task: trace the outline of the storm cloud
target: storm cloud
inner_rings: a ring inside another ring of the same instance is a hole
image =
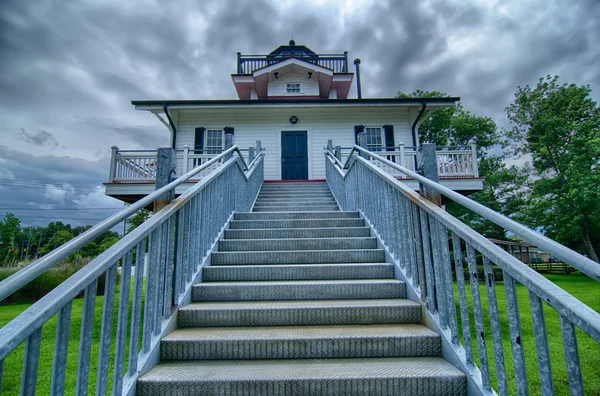
[[[479,115],[491,116],[501,125],[507,125],[504,109],[512,100],[517,86],[534,85],[541,76],[559,74],[561,81],[600,88],[600,48],[596,42],[600,32],[600,3],[592,0],[506,1],[460,0],[407,2],[403,1],[328,0],[242,1],[227,0],[179,1],[174,7],[157,0],[82,0],[74,2],[5,0],[0,3],[0,126],[0,179],[39,183],[43,188],[11,188],[12,196],[2,195],[4,205],[33,202],[37,205],[57,205],[52,199],[64,193],[64,205],[80,207],[96,200],[108,173],[108,157],[112,144],[124,149],[151,149],[168,144],[168,130],[149,113],[132,110],[131,99],[211,99],[236,97],[230,74],[235,71],[236,53],[264,54],[293,38],[318,53],[340,53],[347,50],[351,59],[361,58],[362,89],[364,97],[389,97],[418,89],[442,91],[461,98],[466,108]]]

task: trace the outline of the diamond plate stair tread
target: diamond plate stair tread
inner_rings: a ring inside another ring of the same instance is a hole
[[[295,207],[295,210],[301,212],[314,212],[312,211],[320,212],[326,210],[340,210],[335,206],[313,206],[315,207],[308,206],[303,207]],[[256,213],[270,213],[285,212],[289,211],[290,207],[284,207],[274,206],[272,207],[255,207],[254,209]]]
[[[255,263],[266,264],[306,264],[313,263],[317,264],[324,263],[360,263],[381,262],[385,261],[385,253],[383,249],[345,249],[341,250],[282,250],[231,252],[213,252],[211,255],[211,265],[246,265]]]
[[[404,357],[400,358],[310,359],[260,360],[235,361],[231,360],[168,362],[159,364],[138,380],[137,395],[159,396],[204,394],[291,395],[367,395],[466,395],[466,378],[464,374],[443,359],[434,357]]]
[[[334,264],[304,264],[258,265],[226,266],[208,266],[203,268],[203,281],[208,282],[212,281],[259,280],[323,280],[366,279],[393,278],[394,274],[394,264],[386,263],[336,263]]]
[[[275,301],[254,301],[198,302],[192,303],[180,309],[178,316],[178,323],[180,327],[261,326],[350,324],[382,324],[405,323],[421,323],[421,305],[408,299],[380,299],[364,300],[309,300]]]
[[[306,213],[295,211],[290,211],[286,212],[281,212],[276,214],[251,212],[238,212],[234,214],[234,220],[252,220],[275,219],[279,220],[290,219],[313,219],[336,218],[351,218],[355,219],[360,217],[358,212],[327,211],[323,212],[316,212]]]
[[[292,238],[345,237],[365,237],[370,235],[370,230],[366,227],[360,227],[328,228],[274,228],[252,229],[235,229],[225,230],[224,235],[225,239],[234,239],[283,238]]]
[[[161,340],[161,356],[162,360],[187,359],[199,360],[210,359],[259,359],[379,357],[420,356],[439,356],[441,352],[441,340],[438,334],[420,324],[376,324],[372,325],[333,325],[317,326],[313,325],[299,326],[186,328],[175,331]]]
[[[283,220],[232,220],[230,223],[230,229],[250,229],[273,228],[318,228],[325,227],[329,228],[334,227],[364,227],[364,219],[285,219]]]
[[[370,279],[368,280],[321,280],[299,281],[248,281],[226,282],[205,282],[192,286],[192,301],[221,301],[244,300],[294,300],[359,299],[405,298],[406,293],[405,282],[391,279]]]
[[[218,251],[223,252],[261,251],[276,250],[274,251],[291,250],[299,251],[302,250],[335,250],[346,249],[350,250],[361,249],[373,249],[377,248],[377,241],[375,237],[358,237],[354,238],[305,238],[267,239],[234,239],[220,240],[218,246]]]

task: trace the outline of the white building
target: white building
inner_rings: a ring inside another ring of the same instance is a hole
[[[282,45],[269,54],[262,56],[237,54],[238,70],[232,77],[239,99],[233,100],[132,100],[135,109],[152,112],[170,131],[171,143],[177,154],[177,173],[181,174],[222,150],[227,132],[233,134],[234,144],[246,149],[260,141],[265,151],[265,180],[325,180],[325,162],[323,150],[329,139],[347,155],[357,140],[358,133],[365,133],[370,150],[381,150],[409,168],[414,169],[419,123],[429,111],[456,104],[458,97],[411,99],[402,98],[347,99],[355,76],[348,68],[348,54],[326,55],[316,54],[304,45],[296,45],[292,39],[288,45]],[[128,202],[133,202],[154,189],[153,180],[156,163],[156,151],[142,152],[124,151],[114,147],[109,180],[106,184],[106,194]],[[482,180],[478,177],[476,160],[473,149],[438,152],[438,162],[441,182],[451,188],[466,193],[482,189]],[[410,180],[405,181],[417,190],[418,185]],[[183,185],[176,192],[180,193],[188,187]]]

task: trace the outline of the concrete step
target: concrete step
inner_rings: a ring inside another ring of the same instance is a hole
[[[235,327],[189,328],[176,330],[161,340],[161,360],[210,360],[233,359],[293,359],[390,357],[421,356],[439,356],[441,352],[441,341],[439,335],[421,324],[376,324],[378,325],[298,326]]]
[[[225,230],[224,235],[224,239],[257,239],[266,238],[270,239],[277,238],[310,238],[359,237],[370,236],[370,229],[366,227],[341,227],[339,228],[299,228],[245,229],[233,229]],[[302,213],[308,215],[313,213]],[[341,213],[348,213],[346,212],[338,212]]]
[[[298,219],[315,219],[338,218],[360,218],[360,214],[356,212],[327,211],[321,212],[313,212],[307,213],[303,212],[287,211],[289,212],[277,213],[266,213],[244,212],[238,212],[234,214],[234,220],[271,220]]]
[[[321,228],[344,227],[362,227],[365,225],[363,219],[288,219],[286,220],[232,220],[230,223],[230,229],[257,229],[280,228]]]
[[[257,301],[199,302],[190,304],[180,309],[178,315],[178,324],[180,328],[197,327],[254,326],[291,326],[314,325],[386,324],[421,323],[421,307],[419,303],[406,299],[364,299],[358,300]]]
[[[138,396],[203,395],[377,395],[447,396],[466,395],[467,382],[464,374],[443,359],[436,357],[402,357],[398,358],[312,359],[300,359],[246,360],[180,361],[161,363],[144,375],[138,380],[136,392]]]
[[[215,301],[298,300],[371,299],[405,298],[406,294],[404,281],[390,280],[368,279],[370,280],[321,280],[299,281],[258,281],[236,282],[203,282],[192,287],[192,301]]]
[[[306,212],[313,212],[332,211],[339,210],[337,204],[333,204],[335,205],[321,206],[275,206],[255,206],[253,209],[254,212],[288,212],[291,210]]]
[[[299,264],[287,265],[263,265],[241,266],[207,266],[203,268],[202,277],[203,281],[247,281],[270,280],[331,280],[354,279],[389,279],[394,277],[394,268],[392,264],[388,263],[370,263],[348,264],[311,264],[303,265]]]
[[[211,265],[241,265],[264,264],[310,264],[333,263],[362,263],[385,262],[385,254],[383,249],[354,249],[352,250],[329,250],[309,251],[305,250],[273,251],[239,252],[213,252],[211,255]]]
[[[361,238],[317,238],[295,239],[244,239],[236,240],[230,239],[224,240],[220,240],[218,244],[218,252],[259,251],[280,251],[293,250],[297,251],[314,250],[373,249],[377,249],[377,239],[374,237],[365,237]]]

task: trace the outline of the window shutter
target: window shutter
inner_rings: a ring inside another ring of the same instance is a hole
[[[385,138],[385,145],[387,149],[387,151],[393,151],[394,149],[395,144],[394,139],[394,130],[393,125],[384,125],[383,127]]]
[[[204,145],[204,136],[205,128],[203,127],[197,127],[199,128],[195,128],[195,132],[194,153],[197,154],[201,154],[203,153]]]
[[[229,134],[234,135],[234,128],[232,127],[224,127],[223,129],[225,134]]]
[[[354,127],[355,143],[357,145],[359,145],[358,136],[358,134],[364,132],[365,127],[362,125],[358,125]]]

